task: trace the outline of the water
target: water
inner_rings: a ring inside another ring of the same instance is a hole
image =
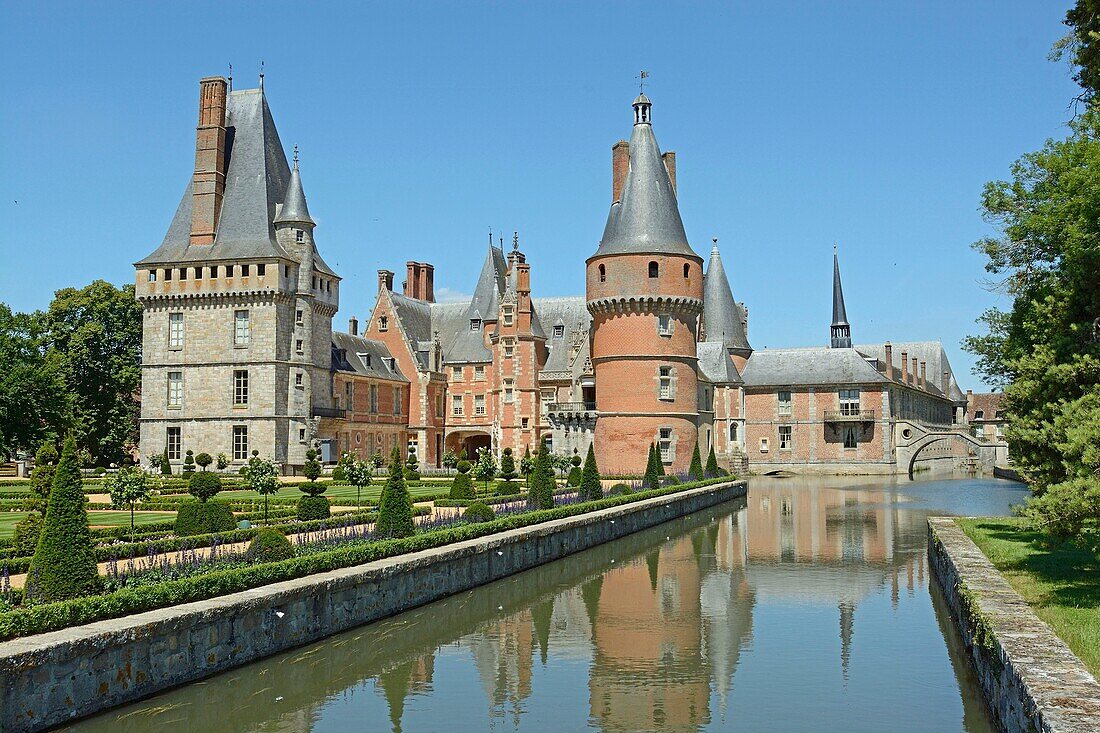
[[[200,731],[694,731],[994,731],[937,591],[929,591],[925,518],[946,513],[973,515],[1005,514],[1027,494],[1021,485],[990,479],[939,480],[802,478],[752,480],[747,499],[716,507],[563,560],[75,724],[70,730],[169,733]]]

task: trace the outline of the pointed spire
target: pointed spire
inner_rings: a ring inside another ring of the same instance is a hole
[[[742,313],[734,298],[721,258],[717,244],[717,238],[713,238],[709,264],[704,282],[704,311],[703,318],[707,341],[723,343],[727,349],[751,352],[752,348],[748,341]]]
[[[298,156],[298,148],[296,144],[293,155],[293,165],[282,207],[275,218],[273,223],[302,223],[315,226],[315,222],[311,218],[309,213],[299,171]]]
[[[598,250],[596,255],[634,253],[645,254],[673,254],[696,257],[687,240],[670,177],[650,123],[650,99],[641,93],[634,101],[635,122],[629,146],[629,167],[620,197],[612,206]]]
[[[832,323],[830,331],[832,348],[851,348],[852,344],[849,324],[847,320],[842,288],[836,245],[834,243],[833,270],[833,308]]]

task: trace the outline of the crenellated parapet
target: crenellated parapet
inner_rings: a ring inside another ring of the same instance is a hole
[[[635,297],[613,297],[599,298],[587,301],[587,308],[592,315],[646,314],[667,314],[685,318],[689,318],[699,315],[703,308],[703,299],[681,296],[639,296]]]

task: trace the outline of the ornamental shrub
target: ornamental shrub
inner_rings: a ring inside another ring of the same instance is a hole
[[[30,556],[34,554],[40,536],[43,523],[43,515],[36,511],[32,511],[23,519],[15,525],[12,548],[13,556],[18,557]]]
[[[247,551],[247,558],[253,563],[267,563],[276,562],[293,558],[296,554],[294,546],[282,532],[273,528],[264,528],[259,530],[251,542]],[[307,499],[312,497],[301,497]]]
[[[501,479],[506,482],[511,483],[517,477],[515,460],[513,455],[513,451],[509,446],[503,449],[500,462],[500,470],[499,474]]]
[[[634,493],[634,491],[627,483],[618,483],[613,485],[609,491],[609,496],[623,496]]]
[[[74,441],[71,437],[66,439],[56,471],[39,539],[30,565],[28,577],[28,596],[48,602],[73,598],[95,592],[101,584],[89,529]]]
[[[166,446],[161,456],[160,467],[160,474],[167,476],[172,475],[172,470],[167,448]]]
[[[681,483],[680,479],[675,475],[669,475],[663,478],[663,484],[666,486],[671,486],[680,485]]]
[[[654,489],[659,488],[659,482],[660,472],[658,468],[660,459],[658,449],[655,444],[651,444],[649,448],[649,453],[643,481],[643,486],[649,489]]]
[[[472,468],[472,464],[466,460],[459,460],[456,465],[458,472],[464,474],[470,472]]]
[[[696,481],[700,481],[704,479],[704,474],[698,442],[695,442],[693,452],[688,474],[691,480]]]
[[[347,479],[341,459],[334,468],[331,476],[333,483],[344,483]]]
[[[195,463],[193,451],[190,449],[186,451],[183,466],[183,475],[189,475],[193,473],[195,469]]]
[[[44,511],[49,496],[57,466],[58,456],[56,449],[52,442],[46,442],[41,445],[36,454],[35,465],[30,474],[30,487],[36,498],[33,508]]]
[[[202,501],[198,500],[186,500],[179,505],[175,524],[174,533],[180,537],[231,531],[236,528],[236,520],[229,504],[225,501],[215,500]]]
[[[463,520],[473,523],[493,521],[496,517],[494,510],[483,502],[475,502],[468,507],[463,513]]]
[[[573,466],[570,470],[566,480],[566,487],[579,487],[582,479],[582,469],[578,466]]]
[[[715,450],[713,444],[710,449],[704,470],[705,478],[715,478],[719,476],[719,468],[717,463]]]
[[[485,482],[485,493],[489,493],[489,482],[493,480],[497,474],[497,464],[494,456],[489,448],[480,448],[478,451],[478,461],[474,469],[474,472],[477,479]]]
[[[535,465],[530,478],[530,486],[528,494],[528,502],[534,509],[550,509],[554,507],[553,492],[555,488],[555,483],[550,453],[544,439],[535,457]]]
[[[327,518],[331,516],[330,504],[328,498],[324,496],[311,494],[299,498],[297,506],[297,517],[299,521],[308,521]]]
[[[230,462],[228,456],[224,453],[219,453],[216,457],[216,467],[218,471],[223,471],[229,466]]]
[[[579,484],[578,494],[581,499],[586,501],[597,500],[603,497],[602,487],[594,453],[594,446],[590,444],[588,450]]]
[[[410,452],[407,457],[404,477],[408,481],[419,481],[421,476],[418,470],[418,459],[415,452]]]
[[[381,493],[378,509],[378,519],[375,526],[376,534],[382,537],[393,538],[407,537],[413,534],[415,530],[412,511],[412,501],[403,477],[403,467],[398,448],[394,446],[391,457],[390,474]]]
[[[201,452],[195,456],[195,461],[200,467],[204,471],[214,462],[214,458],[209,453]]]
[[[222,484],[220,476],[216,473],[203,471],[204,472],[191,472],[188,484],[188,492],[201,502],[205,502],[222,490]]]
[[[448,495],[450,499],[460,499],[467,500],[476,498],[476,492],[471,478],[468,473],[464,473],[460,472],[454,477],[450,491]]]
[[[524,477],[527,482],[529,488],[529,478],[534,469],[534,461],[531,454],[530,446],[529,445],[525,447],[525,454],[521,460],[519,468],[520,472]]]
[[[318,457],[318,452],[312,448],[306,451],[305,458],[305,462],[303,466],[303,475],[307,478],[310,483],[314,483],[322,475],[322,467]],[[315,492],[302,488],[307,493],[314,495],[322,492]]]

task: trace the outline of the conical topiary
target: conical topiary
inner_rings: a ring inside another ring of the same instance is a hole
[[[535,458],[535,466],[530,478],[529,502],[535,509],[549,509],[554,507],[553,493],[555,484],[549,449],[543,439]]]
[[[648,459],[643,480],[644,488],[653,489],[659,488],[659,479],[660,473],[658,468],[659,460],[658,450],[655,444],[650,444],[649,449]]]
[[[702,462],[698,442],[696,442],[694,446],[692,457],[689,469],[689,476],[692,481],[701,481],[704,477]]]
[[[719,468],[717,463],[715,450],[713,444],[710,449],[704,470],[705,478],[717,478],[719,474]]]
[[[48,602],[70,599],[95,592],[99,586],[100,580],[88,523],[74,441],[69,437],[65,442],[55,474],[39,540],[30,564],[28,576],[29,593],[32,598]]]
[[[475,488],[469,473],[472,467],[469,461],[463,460],[457,461],[457,473],[453,480],[449,495],[449,499],[460,500],[468,500],[476,498]]]
[[[594,449],[591,443],[585,460],[579,487],[579,494],[581,499],[590,501],[601,499],[603,495],[599,472],[594,454]]]
[[[381,493],[375,530],[379,536],[391,538],[407,537],[415,532],[412,510],[412,501],[404,480],[404,466],[398,449],[395,445],[391,457],[390,474]]]

